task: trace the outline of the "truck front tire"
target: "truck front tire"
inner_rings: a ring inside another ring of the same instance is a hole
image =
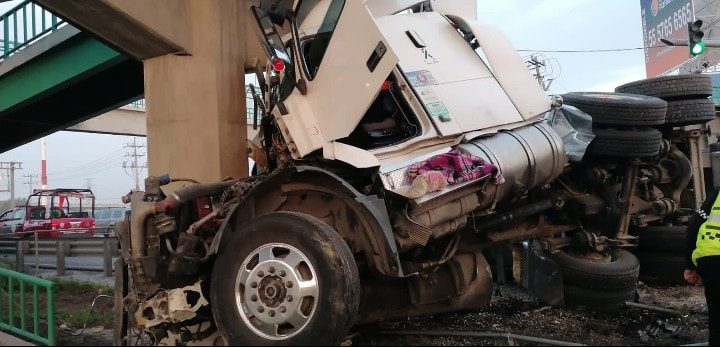
[[[351,251],[341,236],[323,221],[305,214],[289,212],[274,212],[256,218],[231,234],[224,240],[214,266],[211,285],[212,311],[219,329],[230,345],[328,345],[337,344],[354,324],[358,312],[360,296],[360,283],[358,269]]]

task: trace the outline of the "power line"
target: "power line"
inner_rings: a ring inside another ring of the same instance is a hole
[[[77,180],[83,176],[92,175],[104,172],[121,167],[120,165],[122,162],[123,158],[118,158],[117,160],[113,161],[102,167],[99,167],[93,170],[86,171],[71,175],[59,178],[53,178],[52,181],[55,182],[59,182]]]
[[[118,158],[109,162],[102,166],[97,167],[90,170],[86,170],[77,172],[69,175],[61,176],[58,178],[52,178],[52,181],[66,181],[75,179],[79,178],[83,176],[91,175],[101,173],[115,168],[119,168],[122,162],[123,158]]]
[[[660,48],[666,48],[672,46],[660,45],[659,46],[639,47],[618,48],[602,49],[570,49],[566,50],[558,49],[557,50],[551,49],[518,49],[517,52],[527,52],[550,53],[609,53],[616,52],[635,51],[647,49]]]
[[[63,180],[70,178],[75,178],[79,176],[85,175],[92,174],[105,171],[113,167],[118,167],[122,161],[124,157],[122,153],[118,153],[111,157],[107,157],[100,161],[95,161],[95,163],[91,165],[86,165],[77,169],[72,170],[68,170],[66,174],[55,174],[53,178],[54,181]]]
[[[644,50],[644,47],[636,47],[634,48],[628,48],[606,49],[599,49],[577,50],[543,50],[521,49],[517,51],[524,52],[528,52],[551,53],[597,53],[616,52],[633,51]],[[664,47],[666,46],[657,46],[649,48],[657,48]]]
[[[694,12],[699,13],[703,11],[708,8],[714,4],[715,4],[719,1],[717,0],[713,0],[705,6],[699,10],[698,10]]]
[[[49,173],[51,175],[58,175],[63,176],[69,173],[74,174],[75,172],[101,164],[106,161],[117,155],[121,154],[124,149],[122,147],[121,149],[111,152],[101,157],[96,159],[71,168],[53,172]]]

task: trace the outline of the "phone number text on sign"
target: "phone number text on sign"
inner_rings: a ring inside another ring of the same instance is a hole
[[[650,48],[658,46],[660,40],[670,37],[674,33],[679,30],[686,28],[688,23],[690,23],[693,19],[692,4],[688,3],[661,21],[653,28],[647,28],[648,41],[647,41]]]

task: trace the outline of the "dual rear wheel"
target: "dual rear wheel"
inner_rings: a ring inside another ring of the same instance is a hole
[[[610,311],[622,309],[626,302],[635,300],[640,265],[637,258],[629,252],[621,249],[611,249],[604,252],[585,252],[561,251],[551,256],[554,261],[560,266],[563,272],[565,304],[572,307],[580,306],[602,311]]]
[[[681,75],[655,78],[629,83],[616,88],[616,93],[606,93],[592,92],[563,94],[565,104],[578,108],[593,117],[593,132],[597,136],[588,149],[589,154],[602,157],[619,158],[643,158],[657,156],[661,150],[662,134],[658,129],[663,130],[675,127],[708,123],[716,118],[715,103],[707,98],[713,94],[711,78],[706,75]]]

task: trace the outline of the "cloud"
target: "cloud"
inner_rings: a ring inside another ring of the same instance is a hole
[[[613,92],[617,86],[630,82],[645,79],[646,75],[645,66],[641,64],[617,70],[617,72],[612,74],[611,78],[598,83],[589,88],[588,91],[609,92]]]
[[[521,12],[524,13],[517,18],[516,24],[517,23],[524,27],[530,27],[536,24],[541,24],[548,25],[554,22],[555,19],[564,18],[566,19],[572,12],[579,8],[583,7],[595,0],[545,0],[543,1],[532,1],[533,5],[529,6]]]

